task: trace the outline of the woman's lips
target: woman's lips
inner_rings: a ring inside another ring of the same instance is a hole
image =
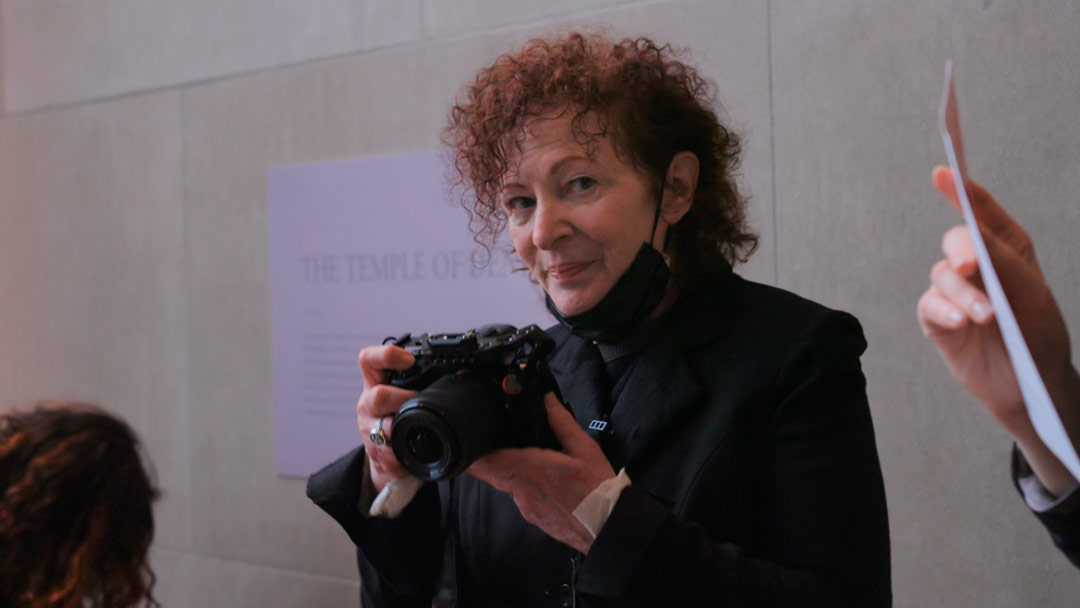
[[[581,262],[575,263],[560,264],[548,268],[547,273],[550,277],[558,281],[562,281],[567,280],[579,274],[587,268],[593,262]]]

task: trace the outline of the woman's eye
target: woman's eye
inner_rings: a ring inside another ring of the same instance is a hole
[[[521,211],[533,206],[535,204],[535,200],[530,197],[519,196],[508,198],[505,203],[508,210],[512,213]]]
[[[592,177],[584,176],[571,180],[568,184],[569,191],[573,193],[579,193],[587,191],[596,185],[597,183]]]

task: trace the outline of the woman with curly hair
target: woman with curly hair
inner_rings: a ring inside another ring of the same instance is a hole
[[[109,608],[158,605],[150,593],[154,578],[146,559],[153,534],[152,503],[159,494],[145,468],[138,439],[126,423],[94,406],[77,403],[42,403],[27,411],[4,414],[0,419],[0,606],[22,607]]]
[[[746,281],[732,271],[756,246],[736,183],[740,139],[719,121],[708,83],[671,48],[643,38],[614,41],[599,35],[574,34],[530,43],[481,70],[452,111],[444,137],[453,150],[477,242],[490,249],[504,228],[559,324],[548,330],[558,346],[549,363],[565,401],[546,396],[547,420],[564,449],[499,449],[480,458],[465,473],[438,487],[409,478],[389,447],[393,413],[415,393],[386,385],[386,371],[407,369],[414,357],[397,346],[370,347],[359,355],[366,386],[356,408],[364,445],[311,477],[308,495],[341,523],[357,546],[364,606],[882,606],[891,604],[888,529],[883,486],[859,358],[866,344],[856,319],[775,288]]]

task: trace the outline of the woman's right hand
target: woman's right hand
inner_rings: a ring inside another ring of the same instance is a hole
[[[957,226],[946,232],[943,241],[944,257],[931,270],[931,285],[919,300],[918,316],[924,335],[936,345],[952,375],[985,406],[1013,438],[1044,486],[1057,496],[1077,482],[1039,438],[1029,416],[999,328],[981,283],[972,235],[967,226]],[[1080,448],[1080,378],[1072,365],[1069,337],[1064,320],[1038,265],[1031,240],[1024,229],[977,182],[967,182],[972,208],[994,267],[1046,387],[1070,438]],[[960,206],[951,170],[939,166],[933,173],[934,185],[957,210]]]
[[[942,239],[945,257],[931,269],[931,285],[919,301],[918,315],[924,334],[935,343],[954,377],[986,407],[1013,434],[1030,425],[1023,399],[988,298],[982,287],[974,245],[969,229],[964,225],[951,228]],[[1052,385],[1071,367],[1069,338],[1063,318],[1037,263],[1032,243],[1025,230],[977,183],[969,181],[968,186],[973,210],[981,227],[986,246],[1026,341],[1048,385]],[[934,184],[944,197],[959,210],[960,206],[951,170],[939,167],[933,173]]]
[[[365,450],[370,466],[371,478],[376,490],[381,492],[385,485],[392,481],[409,475],[396,458],[388,441],[392,432],[393,416],[401,406],[417,392],[386,385],[386,370],[405,370],[414,363],[413,355],[398,346],[383,345],[364,348],[359,355],[359,363],[364,379],[364,389],[357,404],[357,423],[365,445]],[[380,418],[384,418],[381,429],[388,440],[380,446],[373,443],[369,435],[372,429],[378,427]]]

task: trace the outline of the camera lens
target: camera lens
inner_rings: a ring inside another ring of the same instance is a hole
[[[410,430],[405,440],[408,446],[409,452],[420,462],[427,464],[433,464],[438,462],[442,457],[444,452],[442,443],[434,432],[427,428],[421,427],[417,427]]]
[[[394,417],[390,444],[400,464],[413,475],[424,480],[435,481],[452,477],[462,472],[481,455],[510,443],[506,420],[505,397],[499,384],[479,374],[463,373],[440,377],[404,404]]]

